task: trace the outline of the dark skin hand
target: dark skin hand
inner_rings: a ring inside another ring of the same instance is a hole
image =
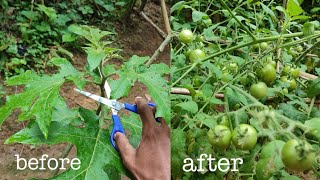
[[[136,149],[133,148],[125,135],[119,132],[115,134],[114,138],[122,158],[124,166],[131,172],[136,179],[147,180],[169,180],[170,178],[170,129],[163,118],[160,118],[160,124],[157,123],[154,116],[156,109],[155,107],[151,107],[147,105],[147,100],[138,96],[135,100],[135,102],[138,108],[138,112],[142,121],[143,126],[142,129],[142,137],[141,141],[139,145]]]

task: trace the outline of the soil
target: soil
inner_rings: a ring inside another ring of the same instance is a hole
[[[47,154],[50,157],[59,158],[61,154],[67,145],[67,143],[50,146],[43,146],[37,147],[19,144],[7,145],[3,144],[6,139],[26,126],[29,122],[17,122],[16,120],[19,112],[17,111],[12,113],[10,117],[4,122],[0,131],[0,180],[12,180],[10,179],[20,180],[32,178],[49,178],[52,172],[50,171],[45,171],[17,170],[17,167],[15,153],[26,159],[35,158],[39,159],[43,154]],[[123,50],[125,59],[129,59],[132,55],[145,56],[151,56],[160,45],[163,40],[156,30],[146,21],[136,14],[131,14],[131,21],[125,25],[119,22],[115,24],[118,35],[118,43]],[[97,105],[96,103],[73,91],[74,85],[70,83],[65,83],[62,88],[60,94],[66,101],[69,107],[82,106],[89,109],[97,109]],[[164,29],[160,6],[150,1],[145,8],[145,14],[151,18],[155,24],[162,29]],[[147,88],[140,83],[136,83],[130,92],[128,97],[122,99],[122,101],[133,103],[136,96],[144,96],[147,92]],[[86,62],[86,55],[81,52],[74,52],[75,60],[74,66],[81,70]],[[170,61],[169,48],[167,47],[164,52],[160,55],[155,63],[159,62],[163,62],[169,65]],[[6,93],[9,94],[18,93],[22,91],[23,87],[5,87]],[[88,84],[85,89],[88,91],[99,94],[99,88],[91,84]],[[76,149],[74,146],[73,148],[67,157],[70,158],[76,157]],[[122,63],[118,61],[112,61],[119,66]],[[4,83],[0,76],[0,85]]]

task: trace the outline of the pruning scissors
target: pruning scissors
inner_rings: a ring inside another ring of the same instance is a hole
[[[105,88],[107,98],[102,97],[88,92],[77,89],[73,89],[76,91],[88,97],[105,105],[111,108],[112,113],[113,127],[112,131],[110,135],[110,140],[113,147],[118,151],[115,144],[114,137],[115,133],[120,132],[124,134],[125,134],[122,124],[118,115],[118,111],[122,109],[125,109],[138,114],[137,107],[137,105],[135,105],[127,103],[123,103],[119,102],[115,99],[110,100],[111,89],[108,83],[106,81],[104,89]],[[155,107],[156,105],[148,102],[148,105],[152,107]],[[159,121],[157,117],[156,119],[158,121]]]

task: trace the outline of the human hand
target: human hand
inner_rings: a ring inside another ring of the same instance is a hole
[[[139,97],[138,96],[135,100],[141,120],[143,125],[142,130],[142,138],[139,145],[136,149],[133,148],[125,135],[119,132],[115,134],[114,138],[122,158],[124,166],[131,172],[136,179],[154,179],[169,180],[170,178],[170,129],[163,118],[160,118],[160,125],[158,125],[156,121],[154,115],[157,108],[148,106],[146,99]]]

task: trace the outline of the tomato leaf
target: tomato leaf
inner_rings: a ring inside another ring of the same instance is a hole
[[[23,92],[18,94],[14,94],[7,97],[7,101],[5,105],[0,108],[0,126],[6,118],[16,109],[20,109],[21,111],[18,119],[21,121],[35,118],[43,135],[47,137],[48,135],[50,123],[52,119],[52,113],[55,107],[62,99],[59,93],[61,87],[63,83],[67,81],[69,78],[77,84],[84,85],[81,79],[82,73],[78,72],[66,59],[62,58],[55,58],[50,62],[60,67],[60,72],[51,76],[49,75],[39,75],[31,71],[27,71],[24,73],[13,77],[8,79],[6,83],[11,86],[20,85],[25,85],[25,88]]]
[[[192,13],[192,18],[193,22],[197,22],[201,20],[205,17],[208,17],[208,15],[202,12],[194,10]]]
[[[306,90],[308,97],[312,97],[320,95],[320,78],[315,79],[310,81],[309,82],[307,86],[307,90]]]
[[[280,112],[286,116],[294,120],[300,121],[303,122],[307,119],[307,115],[305,113],[301,112],[294,107],[293,105],[289,104],[288,104],[283,103],[279,105],[279,108]]]
[[[311,119],[306,121],[305,124],[305,125],[309,126],[309,127],[314,129],[312,132],[312,134],[318,138],[319,140],[320,138],[320,118],[313,118]]]
[[[304,23],[302,30],[303,31],[303,35],[305,36],[309,36],[314,34],[315,30],[314,24],[310,22],[305,22],[307,23]]]
[[[192,101],[185,101],[187,102],[182,102],[175,105],[193,114],[197,112],[198,110],[198,106],[196,102]]]

